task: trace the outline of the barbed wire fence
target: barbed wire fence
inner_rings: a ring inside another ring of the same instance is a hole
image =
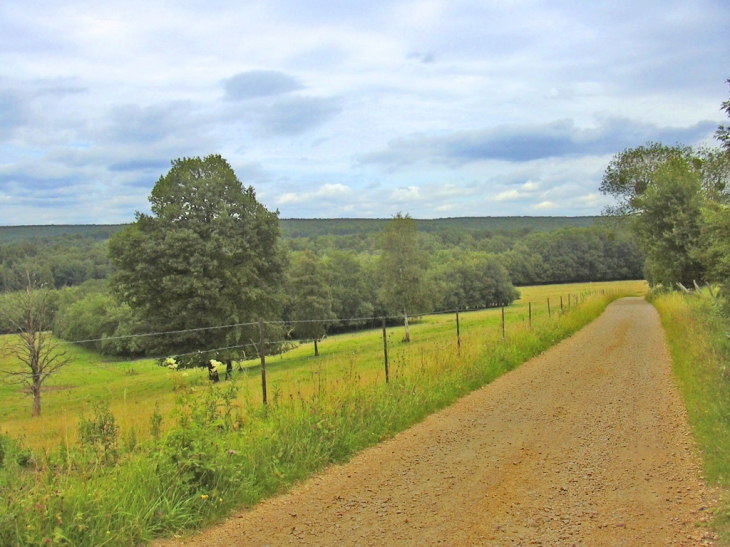
[[[60,343],[79,345],[108,341],[183,334],[196,332],[258,326],[259,342],[252,341],[245,343],[197,350],[169,355],[167,358],[175,359],[194,356],[217,356],[224,352],[243,350],[245,355],[245,348],[254,348],[260,363],[262,391],[262,401],[264,405],[268,404],[267,377],[266,365],[267,347],[283,347],[314,342],[321,342],[324,338],[289,338],[270,340],[266,338],[266,325],[292,325],[310,323],[332,324],[343,323],[368,322],[372,325],[379,321],[379,326],[360,329],[355,332],[382,328],[384,374],[386,383],[390,383],[390,373],[388,332],[388,321],[405,321],[408,317],[412,318],[441,315],[454,315],[457,352],[461,354],[461,327],[460,314],[495,309],[500,309],[499,327],[502,341],[507,338],[506,305],[475,308],[451,308],[417,313],[345,318],[308,319],[300,320],[265,320],[261,318],[257,321],[243,322],[230,324],[124,335],[66,341]],[[578,306],[590,296],[611,294],[616,292],[611,288],[559,295],[559,308],[554,310],[549,297],[546,298],[546,309],[549,321],[555,312],[561,315]],[[529,301],[525,319],[529,330],[533,325],[533,302]],[[165,359],[159,358],[161,362]]]

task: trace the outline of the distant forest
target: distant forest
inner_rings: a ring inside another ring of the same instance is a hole
[[[489,275],[499,280],[495,286],[508,287],[534,284],[635,279],[643,278],[644,256],[634,236],[629,231],[618,229],[599,217],[473,217],[414,221],[417,227],[416,246],[425,258],[426,285],[431,296],[426,311],[448,307],[473,307],[476,297],[487,305],[510,301],[515,297],[477,296],[478,277]],[[88,339],[134,332],[142,327],[135,325],[129,309],[118,303],[107,285],[114,269],[108,255],[109,238],[123,229],[124,225],[0,226],[0,285],[8,292],[23,286],[30,271],[40,283],[57,290],[54,332],[65,339]],[[314,271],[323,284],[322,293],[333,321],[331,328],[347,328],[347,317],[376,317],[386,312],[382,301],[383,271],[381,263],[384,230],[390,219],[281,219],[280,225],[288,281],[284,283],[283,302],[296,302],[302,271]],[[96,348],[109,353],[142,354],[152,349],[120,343]],[[294,308],[285,304],[284,319]],[[0,322],[0,333],[9,328]]]
[[[549,231],[566,227],[590,227],[601,217],[585,216],[583,217],[466,217],[435,219],[415,219],[419,231],[427,233],[459,232],[487,234],[497,232],[508,232],[519,231],[526,233],[533,231]],[[280,226],[283,238],[302,238],[366,234],[381,232],[384,226],[390,219],[280,219]],[[19,226],[0,226],[0,245],[35,238],[45,238],[62,235],[77,235],[99,240],[106,240],[126,226],[122,224],[108,225],[41,225]]]
[[[497,256],[508,271],[514,285],[629,279],[641,278],[644,257],[630,234],[604,225],[605,218],[586,216],[582,217],[473,217],[415,220],[423,249],[433,256],[436,263],[460,254],[476,252]],[[76,286],[90,280],[105,280],[113,269],[107,255],[107,239],[124,229],[124,225],[39,225],[35,226],[0,226],[0,287],[9,290],[22,285],[26,272],[32,272],[44,283],[57,289]],[[379,254],[380,236],[389,219],[280,219],[280,228],[283,241],[291,253],[310,251],[323,258],[335,251],[374,256]]]

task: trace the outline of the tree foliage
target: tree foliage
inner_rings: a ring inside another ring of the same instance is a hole
[[[332,313],[330,291],[322,273],[320,262],[311,250],[297,255],[291,265],[287,287],[289,298],[290,317],[293,322],[296,337],[300,339],[311,339],[315,341],[315,355],[319,355],[316,341],[326,334],[329,324],[328,320],[333,320],[337,317]]]
[[[186,158],[173,161],[171,170],[159,179],[150,196],[152,215],[137,213],[137,221],[112,238],[109,245],[110,258],[117,271],[110,280],[115,294],[132,309],[145,330],[152,332],[178,330],[207,329],[149,338],[146,345],[152,353],[178,353],[240,344],[254,337],[254,328],[212,329],[208,327],[253,322],[260,316],[270,317],[279,315],[282,303],[281,289],[286,258],[279,245],[278,214],[269,211],[257,201],[253,187],[243,187],[228,163],[219,155],[202,158]]]
[[[724,125],[720,125],[717,130],[715,134],[716,139],[720,142],[721,147],[730,155],[730,127]],[[725,112],[728,117],[730,117],[730,100],[725,100],[721,105],[721,109]],[[725,82],[730,84],[730,78]]]
[[[432,294],[426,276],[428,261],[426,254],[421,249],[415,222],[409,215],[398,213],[384,228],[381,241],[382,249],[380,260],[380,269],[381,283],[378,295],[379,300],[390,313],[404,314],[406,326],[405,340],[409,342],[408,316],[424,314],[432,309]]]
[[[669,160],[651,174],[651,183],[645,192],[635,200],[635,209],[638,214],[634,220],[634,225],[646,252],[647,258],[645,274],[650,284],[661,284],[666,287],[672,287],[677,283],[692,287],[693,282],[705,282],[705,267],[700,259],[701,251],[701,227],[703,200],[702,185],[697,171],[683,158],[676,157]]]

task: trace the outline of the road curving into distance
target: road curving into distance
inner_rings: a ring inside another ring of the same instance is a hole
[[[658,315],[652,306],[640,298],[625,298],[611,304],[603,315],[581,331],[528,363],[391,439],[354,457],[347,465],[335,466],[290,491],[231,518],[227,522],[182,539],[157,542],[157,546],[272,546],[287,545],[342,546],[480,545],[499,546],[625,546],[714,545],[713,536],[704,525],[715,502],[701,479],[698,455],[689,432],[685,411],[671,376],[670,359]]]

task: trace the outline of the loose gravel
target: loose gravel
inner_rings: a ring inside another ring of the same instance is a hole
[[[390,440],[360,454],[345,465],[330,468],[286,494],[270,499],[215,526],[186,538],[157,542],[158,546],[380,546],[440,545],[445,546],[683,546],[714,545],[716,540],[705,524],[716,501],[702,480],[698,456],[688,428],[686,413],[671,376],[670,359],[658,315],[652,306],[641,299],[629,298],[614,302],[599,319],[559,345]]]

